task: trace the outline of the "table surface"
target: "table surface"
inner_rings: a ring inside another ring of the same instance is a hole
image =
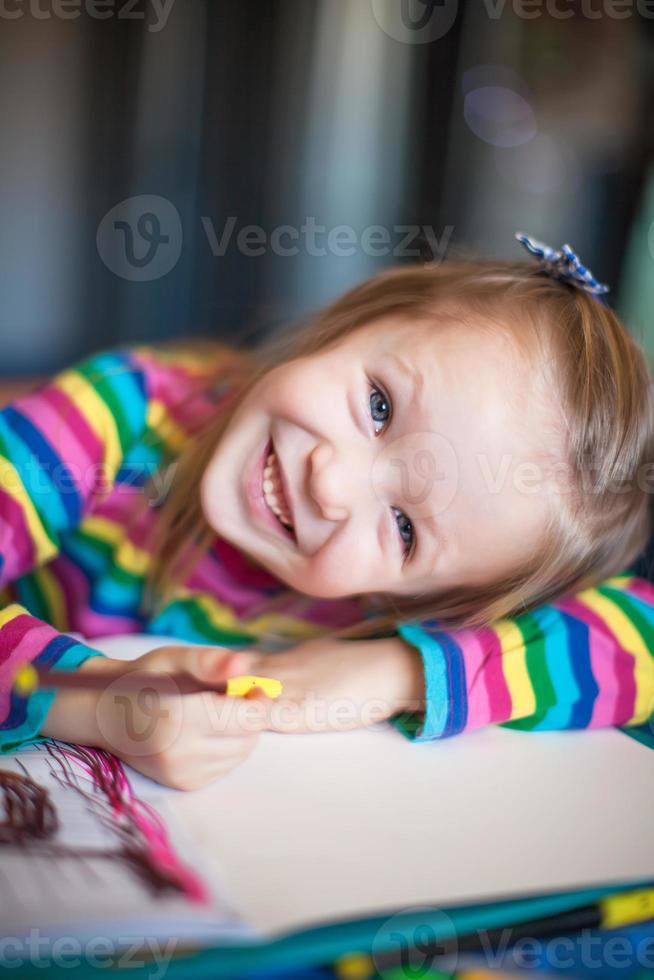
[[[268,935],[337,919],[425,906],[440,908],[463,902],[477,902],[654,877],[654,752],[615,729],[579,732],[526,733],[495,727],[431,743],[412,743],[387,724],[356,732],[303,735],[263,734],[253,756],[223,779],[195,793],[168,791],[135,774],[135,787],[150,799],[165,798],[165,807],[181,820],[209,872],[215,870],[250,923]],[[92,645],[112,656],[127,658],[172,641],[168,637],[94,638]]]

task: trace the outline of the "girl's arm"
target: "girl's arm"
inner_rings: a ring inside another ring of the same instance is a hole
[[[638,725],[647,721],[654,710],[654,587],[643,579],[627,574],[605,581],[601,586],[564,598],[516,617],[497,621],[484,629],[446,631],[429,621],[397,627],[400,637],[419,651],[424,666],[426,711],[396,716],[395,723],[408,737],[420,740],[443,738],[493,723],[524,730],[575,729],[616,725]]]
[[[13,681],[18,667],[29,661],[65,669],[77,669],[87,658],[101,654],[33,615],[21,602],[22,586],[10,588],[14,581],[44,565],[59,553],[61,535],[78,526],[100,497],[112,486],[126,452],[146,428],[148,403],[147,384],[142,364],[126,349],[101,352],[73,365],[33,391],[22,395],[0,411],[0,590],[0,713],[0,751],[11,751],[38,735],[55,695],[51,692],[39,691],[27,698],[16,692]]]
[[[282,699],[269,705],[268,727],[287,733],[355,728],[390,718],[405,735],[416,740],[441,739],[493,723],[526,730],[565,729],[646,723],[654,708],[654,586],[635,576],[624,575],[514,618],[497,621],[484,629],[447,631],[430,621],[398,626],[398,635],[362,640],[345,640],[326,636],[312,639],[279,653],[252,656],[248,672],[268,674],[284,682]]]

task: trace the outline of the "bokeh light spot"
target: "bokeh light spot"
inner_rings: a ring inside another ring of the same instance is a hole
[[[468,126],[477,137],[489,144],[500,147],[511,147],[523,144],[533,139],[537,132],[537,126],[534,113],[530,105],[524,97],[512,89],[503,86],[491,85],[473,89],[466,94],[464,100],[464,117]]]

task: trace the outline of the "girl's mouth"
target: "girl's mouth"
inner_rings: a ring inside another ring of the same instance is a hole
[[[264,465],[262,485],[264,500],[280,522],[288,529],[292,531],[293,527],[289,505],[285,495],[279,462],[272,442]]]
[[[257,455],[255,464],[246,475],[245,488],[245,495],[253,516],[285,539],[296,543],[290,507],[283,489],[283,478],[272,440],[268,438],[262,448],[261,455]]]

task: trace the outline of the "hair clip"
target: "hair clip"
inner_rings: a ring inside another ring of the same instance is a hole
[[[518,241],[522,243],[529,252],[543,261],[546,273],[562,281],[580,287],[603,303],[602,294],[609,292],[610,287],[598,281],[587,267],[583,265],[578,256],[568,244],[564,244],[560,251],[553,248],[523,233],[518,232],[514,234]]]

